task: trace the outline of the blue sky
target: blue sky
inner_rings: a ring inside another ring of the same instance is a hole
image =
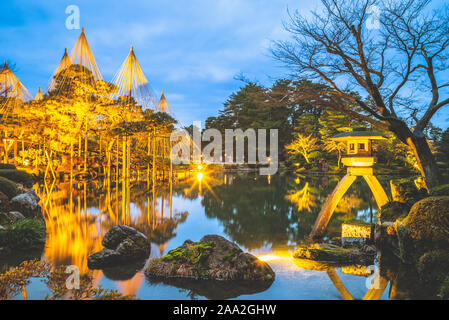
[[[228,96],[243,84],[233,78],[240,73],[251,79],[266,85],[288,73],[269,54],[270,41],[288,38],[281,22],[287,18],[287,7],[307,14],[319,1],[293,0],[185,0],[95,1],[57,0],[15,1],[7,0],[0,3],[0,59],[16,62],[17,70],[16,74],[34,97],[39,86],[45,89],[66,47],[71,50],[81,30],[68,30],[65,25],[68,16],[65,12],[67,5],[77,5],[80,10],[80,24],[84,27],[88,41],[105,80],[111,81],[129,52],[130,45],[134,46],[135,53],[154,91],[159,95],[163,90],[177,118],[185,126],[196,120],[204,121],[208,116],[216,115]],[[444,111],[438,124],[447,127],[448,112]]]

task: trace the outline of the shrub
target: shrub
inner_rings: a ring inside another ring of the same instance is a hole
[[[382,223],[385,222],[393,222],[397,220],[398,219],[404,218],[408,215],[410,208],[409,204],[398,202],[393,201],[386,204],[377,212],[377,215]]]
[[[8,179],[17,183],[23,184],[26,188],[31,188],[35,182],[35,180],[33,176],[24,171],[12,169],[0,169],[0,176]]]
[[[19,194],[19,192],[16,186],[16,183],[4,177],[0,176],[0,192],[4,193],[9,199],[10,199],[14,197]]]
[[[449,184],[445,184],[436,187],[431,190],[431,196],[449,196]]]
[[[23,219],[14,223],[5,230],[0,234],[0,244],[7,247],[21,249],[26,250],[30,249],[41,248],[45,244],[46,236],[46,230],[44,224],[40,220],[36,219]]]

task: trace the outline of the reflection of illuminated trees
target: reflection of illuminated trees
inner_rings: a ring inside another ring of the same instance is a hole
[[[153,204],[153,198],[150,202],[145,183],[131,187],[129,201],[135,204],[132,217],[123,217],[122,205],[129,206],[121,200],[120,184],[115,189],[103,188],[103,184],[91,182],[71,186],[67,183],[55,186],[46,184],[35,190],[40,197],[47,226],[47,245],[44,253],[45,257],[56,264],[70,264],[77,265],[83,273],[87,270],[87,257],[94,252],[101,250],[101,240],[104,234],[113,226],[119,224],[127,224],[145,233],[155,243],[161,245],[177,235],[175,231],[178,225],[186,220],[188,212],[175,212],[164,218],[163,205],[153,213],[151,209]],[[167,196],[161,192],[161,199]],[[156,207],[158,199],[154,199]],[[93,271],[95,276],[97,271]]]
[[[335,212],[340,213],[347,213],[350,217],[352,214],[353,210],[358,209],[360,209],[361,205],[364,201],[353,193],[350,194],[346,194],[340,201],[337,206],[335,210]]]
[[[207,216],[219,219],[224,227],[224,231],[233,240],[249,249],[256,249],[265,246],[285,246],[303,239],[308,235],[323,203],[338,181],[334,179],[323,183],[321,178],[308,178],[303,187],[299,190],[291,192],[296,189],[295,177],[283,176],[272,176],[271,186],[266,183],[266,179],[260,179],[243,176],[235,176],[231,185],[227,184],[213,187],[219,201],[206,191],[202,201]],[[342,215],[337,213],[335,218],[330,221],[327,234],[334,236],[341,234],[341,221],[347,219],[348,205],[353,208],[351,214],[356,214],[358,210],[367,208],[369,192],[363,192],[366,184],[357,182],[353,186],[352,196],[348,193],[346,208],[341,206]]]
[[[287,187],[283,179],[274,175],[270,185],[266,184],[266,179],[261,179],[236,176],[233,180],[232,185],[221,185],[213,188],[219,199],[215,199],[209,192],[205,192],[203,200],[206,216],[218,218],[224,224],[224,230],[233,240],[249,249],[254,249],[273,244],[278,245],[282,244],[286,245],[290,241],[295,241],[300,238],[299,233],[304,234],[301,227],[312,225],[315,215],[301,216],[294,210],[291,203],[285,200],[285,196]],[[300,221],[296,227],[298,220]]]
[[[296,206],[298,211],[301,211],[306,210],[310,212],[311,212],[311,208],[316,208],[317,206],[317,198],[313,193],[312,195],[311,189],[309,185],[309,182],[306,182],[304,186],[301,190],[294,191],[290,191],[290,193],[285,198]]]

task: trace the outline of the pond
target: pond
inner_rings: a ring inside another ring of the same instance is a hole
[[[207,234],[218,234],[238,244],[242,249],[255,255],[269,264],[276,273],[275,281],[269,286],[249,285],[245,283],[232,283],[173,279],[169,281],[158,281],[146,278],[142,270],[143,265],[124,270],[93,270],[94,283],[105,288],[116,289],[122,293],[135,295],[140,299],[358,299],[366,298],[385,299],[391,298],[390,285],[384,278],[380,289],[369,290],[378,279],[377,266],[348,266],[341,268],[334,268],[321,264],[315,265],[291,258],[291,254],[297,245],[303,241],[310,231],[326,198],[332,191],[341,177],[332,175],[322,176],[300,176],[285,172],[272,176],[261,176],[256,172],[220,172],[194,178],[190,181],[170,187],[166,185],[148,189],[145,182],[132,181],[128,187],[121,184],[108,186],[101,181],[92,181],[73,184],[67,183],[50,183],[34,186],[40,198],[47,226],[47,239],[45,248],[42,253],[34,253],[54,266],[63,265],[75,265],[83,272],[88,272],[87,256],[102,249],[101,241],[104,234],[114,225],[125,224],[135,227],[149,237],[152,243],[151,257],[161,257],[170,250],[179,246],[187,239],[195,241]],[[369,188],[364,181],[358,179],[339,204],[327,228],[328,239],[341,235],[341,222],[348,220],[374,221],[377,208]],[[50,290],[38,279],[34,279],[26,289],[28,299],[43,299]],[[29,254],[1,263],[15,266],[22,260],[32,258]],[[386,187],[389,182],[380,180]],[[16,299],[23,299],[20,294]]]

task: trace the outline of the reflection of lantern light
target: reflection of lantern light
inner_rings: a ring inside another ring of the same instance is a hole
[[[198,170],[201,170],[202,169],[202,165],[198,165]]]
[[[27,159],[24,160],[24,165],[27,166],[29,165],[29,160]]]
[[[261,261],[265,261],[264,262],[276,260],[289,260],[292,258],[289,256],[280,255],[270,254],[267,254],[256,257]]]
[[[203,175],[200,171],[197,175],[198,182],[199,181],[201,181],[203,177]]]

